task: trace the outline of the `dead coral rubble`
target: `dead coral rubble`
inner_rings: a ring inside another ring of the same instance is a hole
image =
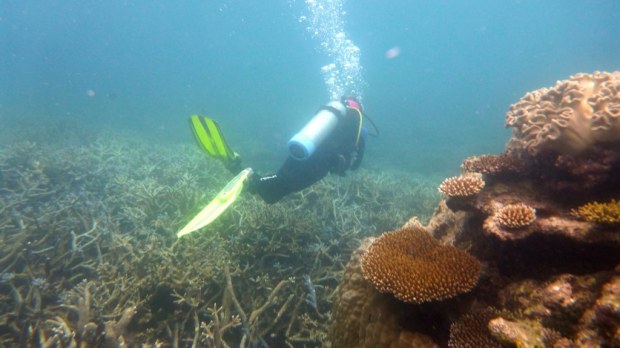
[[[90,132],[78,142],[45,146],[19,141],[0,149],[0,346],[81,347],[249,347],[253,346],[316,347],[329,344],[326,338],[332,300],[342,267],[358,240],[380,229],[393,229],[410,215],[403,206],[409,206],[429,216],[438,197],[435,187],[421,180],[363,171],[344,181],[331,177],[279,204],[268,206],[249,195],[243,197],[209,228],[187,239],[177,240],[175,233],[230,177],[218,162],[205,160],[196,148],[154,146],[109,134],[87,144]],[[393,204],[394,198],[404,192],[406,205]],[[45,128],[46,139],[63,137]]]

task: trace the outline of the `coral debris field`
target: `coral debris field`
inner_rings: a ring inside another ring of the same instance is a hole
[[[88,141],[93,135],[49,127],[38,134],[34,128],[18,137],[22,139],[49,139],[45,145],[19,140],[0,147],[0,346],[81,347],[151,346],[164,347],[328,347],[327,332],[333,295],[346,260],[362,238],[401,225],[412,212],[429,217],[439,197],[434,184],[401,175],[375,174],[365,170],[345,178],[331,178],[271,206],[246,193],[211,226],[179,241],[175,233],[216,194],[231,176],[218,162],[204,157],[195,146],[159,146],[108,132]],[[63,138],[67,141],[48,141]]]

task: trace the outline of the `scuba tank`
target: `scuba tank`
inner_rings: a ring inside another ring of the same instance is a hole
[[[345,105],[340,101],[331,101],[326,106],[322,107],[310,121],[296,134],[289,140],[288,145],[289,152],[292,157],[297,160],[304,160],[311,156],[319,145],[323,142],[332,131],[336,128],[339,118],[345,115],[346,111]]]

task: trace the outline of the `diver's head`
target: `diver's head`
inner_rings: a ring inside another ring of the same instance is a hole
[[[359,98],[351,96],[344,96],[340,99],[342,103],[349,108],[355,108],[361,110],[359,111],[363,111],[363,106],[359,99]]]

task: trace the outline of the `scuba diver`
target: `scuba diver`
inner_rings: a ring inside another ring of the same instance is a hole
[[[237,198],[244,186],[251,193],[258,195],[267,203],[272,204],[289,194],[305,189],[323,178],[329,173],[344,176],[347,170],[356,170],[360,165],[364,155],[365,145],[367,135],[378,135],[378,129],[364,113],[362,105],[356,97],[342,97],[341,100],[332,101],[320,107],[314,117],[296,134],[288,142],[289,155],[279,170],[275,173],[267,175],[259,175],[250,168],[243,169],[240,156],[230,149],[217,123],[212,119],[195,115],[190,118],[192,130],[199,145],[209,156],[219,159],[229,171],[236,175],[211,203],[182,230],[177,234],[180,237],[204,226],[212,221],[218,216]],[[362,122],[365,117],[370,121],[375,131],[374,133],[368,133]]]

